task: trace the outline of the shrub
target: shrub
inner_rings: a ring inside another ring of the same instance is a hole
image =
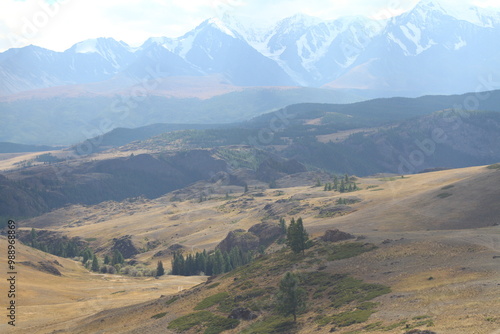
[[[185,331],[190,329],[193,327],[201,325],[206,327],[204,334],[217,334],[230,329],[237,327],[239,324],[239,320],[227,318],[219,316],[207,311],[202,311],[198,312],[192,313],[174,320],[168,325],[168,328],[179,331]]]
[[[152,316],[151,318],[154,319],[158,319],[163,317],[168,313],[166,312],[161,312],[163,313],[159,313],[157,314]]]
[[[208,308],[219,303],[229,297],[229,294],[226,292],[222,292],[208,297],[201,301],[194,309],[195,310],[203,310]]]
[[[279,316],[272,316],[256,322],[241,332],[241,334],[258,334],[281,333],[288,333],[286,334],[292,333],[295,327],[294,322],[286,318]]]

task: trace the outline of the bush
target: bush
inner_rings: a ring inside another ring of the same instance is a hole
[[[195,310],[203,310],[208,308],[219,303],[229,297],[229,294],[226,292],[222,292],[208,297],[201,301],[194,309]]]
[[[151,318],[154,319],[158,319],[163,317],[168,313],[166,312],[161,312],[163,313],[159,313],[157,314],[152,316]]]
[[[279,316],[272,316],[256,322],[240,333],[243,334],[258,334],[281,333],[288,333],[286,334],[292,333],[295,327],[295,323],[289,319]]]
[[[168,328],[179,331],[185,331],[190,329],[196,326],[205,326],[206,328],[203,334],[217,334],[222,332],[226,330],[233,329],[239,325],[239,320],[227,318],[219,316],[207,311],[201,311],[199,312],[192,313],[174,320],[168,325]]]

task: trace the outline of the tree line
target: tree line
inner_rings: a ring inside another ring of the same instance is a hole
[[[172,274],[175,275],[189,276],[198,275],[206,275],[210,276],[225,273],[250,262],[253,257],[253,252],[242,252],[238,246],[234,247],[228,252],[217,249],[213,252],[209,253],[205,250],[202,252],[197,252],[194,254],[189,254],[185,257],[182,253],[176,251],[173,255],[172,264]]]
[[[345,174],[344,177],[339,179],[337,176],[334,176],[333,183],[325,183],[323,191],[337,191],[341,193],[350,192],[354,191],[359,190],[359,189],[356,183],[349,178],[348,174]]]

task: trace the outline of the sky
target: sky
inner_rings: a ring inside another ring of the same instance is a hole
[[[243,0],[27,0],[2,0],[0,11],[0,52],[15,47],[21,47],[32,44],[57,51],[64,51],[76,43],[90,38],[109,37],[124,41],[133,46],[140,46],[147,38],[155,36],[178,37],[191,30],[207,18],[221,17],[225,12],[255,22],[270,23],[295,14],[301,13],[327,20],[350,15],[361,15],[374,18],[386,18],[398,15],[414,7],[419,0]],[[500,8],[500,0],[438,0],[442,3],[459,3]]]

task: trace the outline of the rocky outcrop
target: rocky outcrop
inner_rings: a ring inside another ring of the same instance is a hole
[[[130,235],[125,235],[125,236],[118,238],[114,238],[113,241],[113,245],[111,249],[112,252],[116,250],[117,250],[122,254],[124,258],[130,258],[135,255],[139,253],[139,251],[133,243],[132,240],[132,236]]]
[[[270,245],[282,235],[282,229],[276,224],[264,222],[265,223],[260,223],[252,226],[248,231],[248,232],[252,233],[258,237],[259,241],[259,245],[266,247]]]
[[[329,242],[336,242],[346,240],[353,239],[356,237],[355,236],[349,233],[343,232],[337,229],[333,229],[335,230],[327,230],[323,236],[321,238],[322,241]]]
[[[161,250],[157,252],[153,255],[153,258],[158,257],[167,256],[172,255],[177,252],[182,252],[185,248],[183,245],[179,244],[174,244],[165,249]]]
[[[255,250],[262,246],[267,247],[280,237],[282,234],[281,228],[276,224],[264,222],[254,225],[247,231],[240,229],[229,232],[225,239],[220,242],[216,248],[229,253],[232,248],[237,247],[244,252]]]
[[[245,252],[258,249],[259,245],[259,238],[254,234],[250,232],[246,232],[244,229],[240,229],[229,232],[226,238],[219,243],[216,248],[220,249],[221,251],[230,252],[230,250],[237,246],[241,251]]]

